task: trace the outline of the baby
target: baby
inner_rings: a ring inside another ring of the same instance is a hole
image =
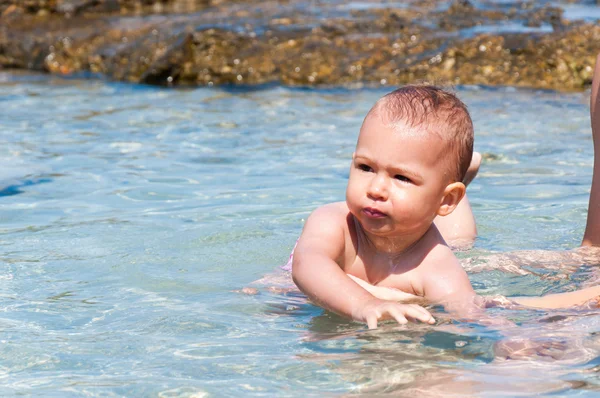
[[[485,300],[476,296],[465,273],[443,239],[474,235],[475,229],[470,207],[461,201],[466,188],[461,182],[471,156],[473,136],[472,124],[465,106],[453,95],[433,87],[408,86],[387,95],[377,102],[365,118],[353,157],[345,202],[326,205],[316,210],[309,218],[294,253],[292,275],[299,288],[316,303],[330,310],[367,323],[371,329],[376,327],[378,320],[391,317],[402,323],[412,320],[433,323],[433,317],[420,306],[396,303],[418,296],[434,302],[441,302],[450,310],[457,309],[469,315],[478,314],[480,307],[489,305]],[[585,249],[591,246],[600,247],[600,53],[596,62],[590,102],[595,159],[587,222],[581,249],[557,254],[572,255],[581,263],[581,254],[593,257],[596,264],[600,258],[600,250]],[[513,297],[511,304],[543,308],[563,308],[600,300],[600,284],[580,290],[537,297]],[[446,216],[447,222],[443,222],[437,216]],[[475,170],[479,162],[474,155]]]
[[[326,205],[315,210],[308,218],[293,254],[292,277],[297,286],[315,303],[334,312],[368,324],[369,329],[377,327],[378,320],[392,318],[403,324],[408,320],[435,323],[429,311],[416,304],[405,304],[376,297],[364,288],[370,285],[397,289],[410,297],[421,297],[430,302],[442,303],[450,311],[468,308],[474,303],[475,293],[466,274],[434,222],[437,216],[449,216],[459,205],[465,194],[464,178],[473,157],[473,125],[466,107],[456,96],[434,86],[404,86],[386,95],[375,104],[364,119],[352,159],[345,201]],[[466,230],[475,231],[469,208],[463,215],[443,224],[448,236]]]

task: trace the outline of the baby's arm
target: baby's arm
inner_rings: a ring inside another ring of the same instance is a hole
[[[335,205],[327,205],[316,210],[308,219],[294,252],[292,270],[292,277],[298,288],[302,291],[314,302],[324,308],[355,320],[368,323],[369,328],[376,328],[378,320],[393,318],[403,324],[410,320],[417,320],[428,323],[435,323],[433,317],[421,306],[401,304],[376,298],[349,278],[335,260],[343,258],[345,245],[345,231],[341,220],[345,220],[345,216],[341,215]]]
[[[431,256],[436,265],[436,269],[432,269],[427,273],[431,276],[425,280],[425,297],[433,302],[442,304],[451,317],[464,321],[473,322],[495,329],[503,335],[510,332],[515,326],[513,322],[505,318],[494,317],[485,311],[485,303],[474,291],[467,274],[454,254],[447,246],[438,245],[435,256]]]
[[[369,283],[359,278],[349,274],[347,275],[356,283],[362,287],[375,297],[384,300],[396,301],[401,302],[409,302],[420,301],[424,299],[419,296],[401,291],[401,290],[393,288],[372,285]]]
[[[427,256],[421,265],[424,297],[431,302],[442,304],[447,311],[458,317],[470,317],[474,315],[474,310],[478,313],[480,309],[475,303],[475,299],[476,295],[472,287],[467,274],[452,251],[447,246],[439,244]]]
[[[587,223],[582,244],[584,246],[600,246],[600,97],[599,93],[600,87],[600,54],[598,54],[594,74],[591,93],[590,106],[591,123],[594,148],[594,160],[593,173],[588,212]]]

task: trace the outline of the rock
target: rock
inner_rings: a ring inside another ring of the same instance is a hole
[[[329,3],[319,4],[323,12],[307,11],[304,3],[291,0],[284,6],[252,0],[238,1],[208,0],[0,0],[0,67],[29,69],[59,74],[86,72],[102,73],[110,79],[160,85],[262,84],[274,82],[289,85],[344,85],[348,84],[397,85],[419,80],[467,84],[509,85],[570,90],[581,90],[589,85],[595,56],[600,50],[600,29],[597,25],[563,21],[561,9],[529,2],[479,9],[469,1],[457,0],[444,12],[439,0],[423,1],[418,8],[382,8],[336,13],[335,17],[327,18]],[[488,33],[473,37],[465,33],[475,26],[501,24],[509,18],[532,26],[553,25],[553,33],[519,34]]]

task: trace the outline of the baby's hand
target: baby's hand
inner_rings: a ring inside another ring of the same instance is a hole
[[[435,320],[429,312],[419,305],[413,304],[402,304],[391,301],[387,301],[378,299],[372,299],[363,304],[353,315],[353,319],[367,323],[369,329],[373,329],[377,328],[378,320],[394,319],[401,324],[406,324],[408,321],[415,322],[419,321],[425,323],[434,324]]]

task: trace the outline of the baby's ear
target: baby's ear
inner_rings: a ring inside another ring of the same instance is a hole
[[[444,191],[444,195],[441,201],[437,214],[441,216],[446,216],[453,212],[459,203],[465,195],[466,191],[465,185],[461,182],[455,182],[448,185]]]

